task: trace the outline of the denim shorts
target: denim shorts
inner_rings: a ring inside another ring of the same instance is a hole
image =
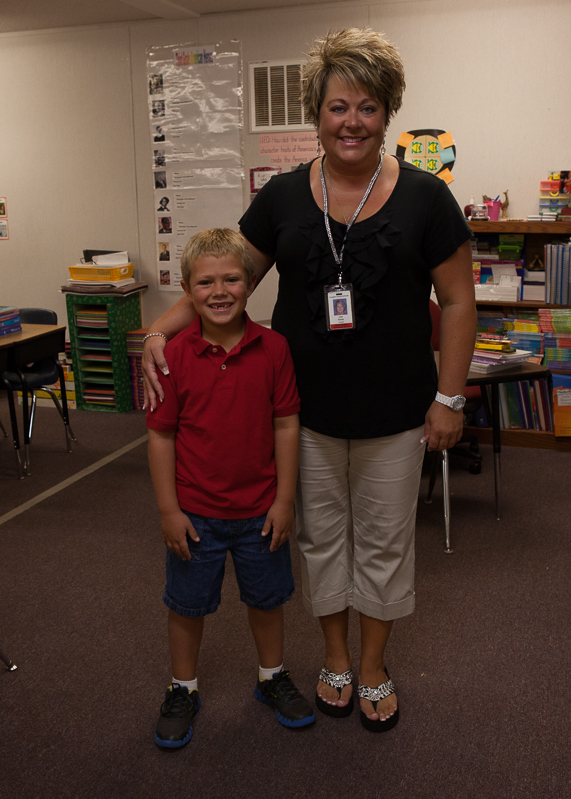
[[[295,593],[289,544],[288,540],[274,552],[270,552],[271,532],[266,536],[261,536],[266,514],[251,518],[226,520],[209,518],[182,511],[188,516],[200,539],[198,543],[187,535],[187,541],[192,559],[185,561],[167,549],[166,562],[166,584],[163,600],[168,607],[181,616],[198,617],[214,613],[221,601],[221,588],[223,580],[227,553],[231,552],[240,593],[240,599],[248,606],[262,610],[272,610],[284,604]]]

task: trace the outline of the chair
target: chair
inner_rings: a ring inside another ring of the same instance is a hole
[[[42,359],[13,372],[4,372],[3,377],[4,387],[7,383],[13,392],[21,390],[23,410],[25,455],[24,460],[24,474],[31,475],[29,446],[32,435],[36,406],[36,390],[41,389],[49,394],[55,405],[64,424],[67,451],[72,452],[71,441],[77,441],[70,426],[67,405],[67,399],[63,404],[63,408],[51,386],[59,379],[63,398],[65,395],[65,382],[63,370],[56,356]],[[20,308],[20,322],[27,324],[57,324],[57,315],[54,311],[38,308]],[[28,392],[32,398],[30,410],[28,407]]]
[[[473,474],[479,474],[481,470],[482,457],[478,452],[478,442],[475,437],[463,436],[458,443],[449,450],[444,450],[440,456],[438,452],[433,453],[428,491],[425,503],[430,504],[432,500],[432,495],[440,463],[442,466],[445,531],[445,553],[453,553],[450,544],[449,454],[469,460],[469,471]],[[482,394],[479,386],[466,386],[463,393],[466,398],[464,413],[473,413],[482,405]],[[441,310],[437,304],[430,300],[430,310],[433,328],[431,339],[432,346],[435,351],[439,351],[440,339],[440,322]],[[461,446],[465,443],[469,445],[468,450]]]

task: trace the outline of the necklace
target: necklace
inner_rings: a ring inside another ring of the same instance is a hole
[[[331,232],[328,214],[328,201],[327,190],[323,167],[323,158],[320,162],[320,175],[322,187],[324,212],[324,220],[327,233],[333,256],[339,270],[339,283],[341,286],[342,280],[342,261],[348,233],[351,227],[360,213],[368,198],[382,168],[383,162],[383,154],[381,150],[379,159],[379,163],[362,199],[358,205],[349,221],[345,219],[346,223],[346,229],[342,244],[339,253],[337,253]],[[336,195],[333,188],[334,197]]]
[[[342,206],[336,193],[334,185],[328,172],[325,177],[328,178],[330,186],[333,192],[333,194],[344,219],[346,226],[349,225],[349,221]]]

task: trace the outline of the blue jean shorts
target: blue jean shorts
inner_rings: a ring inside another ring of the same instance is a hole
[[[187,535],[187,541],[192,559],[185,561],[167,549],[166,560],[166,584],[163,600],[168,607],[181,616],[199,617],[216,612],[221,600],[221,588],[224,576],[227,552],[231,552],[240,593],[240,599],[248,606],[262,610],[272,610],[284,604],[295,593],[289,544],[288,540],[274,552],[270,552],[271,532],[266,536],[261,536],[266,514],[251,518],[226,520],[209,518],[184,511],[201,539],[198,543]]]

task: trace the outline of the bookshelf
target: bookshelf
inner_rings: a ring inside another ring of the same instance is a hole
[[[140,292],[125,296],[66,294],[66,302],[72,359],[76,386],[77,409],[124,413],[133,409],[130,369],[127,353],[126,332],[141,328]]]
[[[529,265],[537,254],[544,261],[544,245],[553,241],[554,238],[571,236],[571,221],[567,222],[560,221],[550,222],[498,221],[483,221],[473,220],[468,222],[474,234],[483,233],[506,234],[525,234],[525,249],[524,262]],[[542,304],[531,302],[531,306],[549,307]]]
[[[565,238],[571,236],[571,221],[541,222],[513,221],[482,221],[472,220],[469,224],[474,234],[483,233],[516,233],[525,235],[524,254],[525,263],[531,263],[536,254],[544,260],[544,245],[559,237]],[[556,438],[553,433],[533,430],[504,429],[501,434],[503,445],[556,450],[561,451],[571,451],[571,438]],[[525,300],[516,302],[477,301],[477,308],[497,308],[507,315],[514,315],[521,311],[543,308],[561,308],[570,306],[553,305],[538,301]],[[481,428],[465,426],[466,434],[476,436],[481,444],[492,444],[492,428]]]

